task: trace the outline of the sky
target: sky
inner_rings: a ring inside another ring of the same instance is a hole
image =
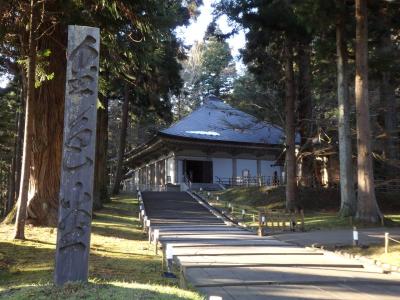
[[[212,4],[218,1],[214,0],[204,0],[203,3],[204,3],[200,8],[200,14],[195,21],[192,20],[189,26],[185,27],[179,27],[176,31],[178,37],[182,39],[188,45],[193,45],[195,41],[201,41],[203,38],[208,25],[213,19],[212,13],[213,11]],[[243,48],[245,44],[245,35],[243,31],[241,31],[229,39],[227,41],[231,47],[232,55],[236,57],[239,55],[239,49]],[[217,21],[217,23],[224,34],[231,30],[226,16],[221,16]]]
[[[189,26],[185,27],[181,27],[177,28],[176,32],[177,36],[183,40],[186,45],[193,45],[195,41],[202,41],[207,27],[211,22],[213,18],[212,14],[213,10],[212,6],[217,0],[203,0],[203,4],[200,8],[200,14],[196,20],[192,20]],[[245,35],[244,31],[239,31],[239,33],[229,38],[227,41],[231,49],[232,56],[233,56],[236,62],[236,66],[239,72],[243,70],[244,66],[239,56],[239,50],[245,46]],[[229,25],[228,20],[226,16],[222,16],[216,21],[223,33],[230,32],[231,28]]]
[[[189,26],[185,27],[180,27],[176,29],[176,33],[178,37],[182,39],[186,45],[193,45],[195,41],[202,41],[203,38],[208,25],[213,19],[212,13],[213,11],[212,4],[216,2],[215,0],[204,0],[203,4],[200,8],[200,14],[195,21],[192,20]],[[239,73],[244,70],[244,66],[242,62],[239,57],[239,50],[244,47],[245,43],[245,35],[243,31],[241,31],[237,34],[236,34],[227,40],[231,49],[232,55],[234,58],[236,63],[236,67]],[[218,19],[217,23],[224,34],[230,31],[230,27],[226,16],[223,16]],[[0,87],[4,88],[7,84],[8,80],[4,77],[0,77]]]

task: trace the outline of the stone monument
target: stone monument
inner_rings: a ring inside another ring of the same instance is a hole
[[[63,150],[62,161],[58,227],[56,253],[55,276],[55,283],[60,286],[67,282],[79,281],[86,282],[88,277],[88,261],[90,246],[94,178],[94,165],[95,157],[98,81],[100,32],[98,28],[79,26],[68,26],[67,72],[66,79],[64,124]]]

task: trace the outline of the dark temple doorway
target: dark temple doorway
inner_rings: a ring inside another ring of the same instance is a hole
[[[184,166],[185,174],[190,181],[194,183],[212,183],[213,181],[213,168],[212,161],[205,161],[189,160],[185,160],[184,162]]]

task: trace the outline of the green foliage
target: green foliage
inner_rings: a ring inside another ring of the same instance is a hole
[[[234,106],[256,117],[257,119],[266,121],[284,127],[284,111],[282,97],[283,97],[282,93],[278,91],[276,87],[267,85],[262,86],[252,73],[247,72],[236,79],[233,83],[233,91],[227,100]]]

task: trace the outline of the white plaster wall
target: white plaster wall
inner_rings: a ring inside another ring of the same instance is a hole
[[[280,178],[282,170],[282,167],[280,166],[270,166],[274,164],[274,161],[267,161],[263,160],[261,163],[261,170],[262,176],[266,176],[266,180],[268,180],[268,177],[272,178],[274,174],[274,171],[277,171],[278,178]]]
[[[231,178],[232,176],[232,159],[216,158],[212,158],[213,164],[213,183],[217,182],[217,180],[216,175],[220,178]]]
[[[134,171],[134,176],[133,174],[134,182],[136,185],[139,184],[139,169],[138,169]]]
[[[242,176],[243,172],[243,170],[248,169],[250,172],[250,176],[253,177],[253,176],[257,176],[257,160],[243,159],[237,159],[237,176]]]

